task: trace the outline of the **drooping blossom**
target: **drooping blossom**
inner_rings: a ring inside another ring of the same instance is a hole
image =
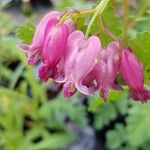
[[[99,77],[100,87],[101,95],[105,101],[107,98],[109,88],[115,89],[116,90],[120,90],[121,88],[117,85],[114,83],[120,70],[120,59],[121,51],[120,44],[117,42],[113,42],[109,44],[106,49],[102,49],[100,56],[100,57],[97,68],[99,72]]]
[[[51,28],[46,36],[44,40],[43,47],[43,49],[41,55],[42,64],[39,70],[39,76],[41,80],[46,81],[50,78],[55,79],[58,75],[60,72],[60,68],[64,69],[63,68],[63,59],[62,57],[66,55],[67,52],[66,47],[69,35],[75,30],[75,26],[74,22],[70,19],[62,23],[58,23]]]
[[[50,78],[54,78],[54,77],[57,73],[57,65],[60,61],[63,54],[66,53],[66,46],[68,38],[68,29],[67,25],[63,24],[57,24],[51,28],[49,32],[45,38],[43,46],[43,48],[41,56],[42,61],[42,65],[39,70],[39,75],[40,79],[46,81]]]
[[[43,48],[44,40],[52,26],[56,25],[58,23],[58,19],[57,19],[59,15],[59,12],[55,11],[53,11],[44,16],[40,22],[37,27],[31,44],[29,45],[24,44],[20,44],[19,46],[26,54],[28,59],[28,63],[31,64],[35,64],[41,56],[41,53]]]
[[[75,31],[69,36],[67,46],[67,52],[65,56],[64,57],[64,68],[63,72],[64,74],[64,78],[58,79],[54,81],[59,82],[65,82],[64,85],[63,91],[65,97],[69,97],[73,95],[76,91],[77,90],[84,94],[88,95],[92,93],[98,89],[98,85],[95,85],[94,83],[95,75],[93,74],[89,75],[92,71],[93,70],[95,65],[97,62],[98,56],[100,53],[101,48],[101,44],[99,38],[95,36],[91,36],[89,39],[85,39],[84,34],[80,31]]]
[[[150,100],[150,90],[144,88],[144,72],[143,67],[139,60],[138,59],[132,52],[130,49],[131,48],[127,48],[122,52],[121,65],[121,72],[124,79],[126,83],[129,87],[131,91],[131,97],[135,100],[139,100],[143,102],[147,102],[145,101]]]
[[[63,84],[63,93],[65,97],[69,97],[73,95],[78,91],[86,95],[94,94],[96,91],[100,92],[103,99],[106,101],[109,89],[119,90],[122,88],[114,83],[117,78],[117,76],[120,72],[122,74],[123,78],[130,89],[130,93],[131,97],[135,100],[139,100],[145,102],[150,99],[150,90],[144,87],[144,75],[143,66],[129,48],[121,48],[119,42],[112,42],[108,44],[107,48],[102,48],[100,39],[96,36],[90,36],[87,40],[82,31],[76,30],[75,32],[75,24],[72,19],[62,20],[60,12],[54,11],[49,13],[42,19],[38,25],[36,30],[31,45],[21,44],[18,46],[26,53],[28,60],[28,64],[35,64],[39,60],[41,61],[41,65],[39,69],[39,76],[41,80],[46,81],[51,77],[57,84]]]
[[[53,11],[44,16],[40,22],[37,27],[31,44],[29,45],[24,44],[20,44],[19,46],[26,54],[28,59],[28,63],[31,64],[35,64],[40,58],[41,60],[41,56],[44,44],[45,39],[48,35],[50,31],[54,31],[50,29],[52,28],[58,24],[59,24],[59,20],[61,15],[60,12],[56,11]],[[61,24],[65,24],[67,26],[69,34],[73,32],[75,29],[75,25],[74,23],[70,18],[63,23]]]

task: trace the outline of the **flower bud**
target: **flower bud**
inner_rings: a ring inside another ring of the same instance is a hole
[[[122,52],[121,65],[121,72],[124,79],[126,83],[129,87],[131,91],[131,97],[135,100],[139,100],[143,102],[148,100],[149,98],[150,100],[150,91],[144,88],[144,73],[142,64],[140,62],[137,57],[133,54],[129,48],[127,48]]]

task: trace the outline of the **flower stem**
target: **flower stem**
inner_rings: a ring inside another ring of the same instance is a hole
[[[101,0],[101,1],[97,6],[95,9],[95,12],[91,20],[87,29],[85,37],[87,38],[88,37],[92,26],[98,15],[100,15],[101,16],[103,12],[110,0]]]
[[[61,17],[60,18],[59,22],[62,23],[66,20],[70,18],[78,18],[83,17],[88,15],[93,14],[95,13],[95,9],[89,9],[81,11],[77,10],[73,9],[75,10],[70,11],[72,12],[67,12],[63,13]]]
[[[90,14],[94,14],[95,13],[95,9],[90,9],[88,10],[84,10],[79,13],[80,16],[85,16]]]

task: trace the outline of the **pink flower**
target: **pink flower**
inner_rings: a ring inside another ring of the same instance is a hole
[[[44,16],[38,25],[36,30],[31,44],[29,45],[24,44],[20,44],[19,46],[26,54],[28,59],[28,63],[31,64],[35,64],[41,57],[43,49],[44,42],[46,37],[48,36],[49,32],[54,31],[54,28],[52,31],[51,28],[52,28],[58,24],[59,22],[60,13],[56,11],[53,11]],[[75,30],[75,26],[74,22],[70,19],[67,20],[63,23],[67,26],[69,34],[73,32]]]
[[[109,88],[112,88],[116,90],[120,90],[121,88],[114,83],[118,74],[120,70],[120,56],[121,52],[120,45],[118,42],[113,42],[109,44],[105,50],[104,48],[101,52],[99,62],[98,64],[99,78],[100,85],[101,95],[105,101],[107,98]]]
[[[32,41],[31,45],[20,44],[20,46],[19,47],[24,50],[26,54],[28,59],[28,63],[31,64],[35,64],[39,59],[42,61],[42,65],[39,69],[39,75],[40,79],[46,81],[50,78],[55,78],[55,76],[59,73],[61,62],[62,56],[65,55],[66,51],[66,46],[69,34],[75,30],[75,26],[74,22],[70,19],[69,19],[63,23],[59,22],[60,17],[60,13],[56,11],[55,11],[48,13],[41,21],[37,27],[35,34]]]
[[[144,88],[144,73],[142,64],[140,62],[135,55],[131,52],[130,48],[126,48],[122,53],[121,66],[121,72],[124,79],[126,83],[129,87],[131,91],[131,97],[135,100],[139,100],[143,102],[148,101],[146,100],[150,99],[150,91]]]
[[[94,67],[97,62],[98,56],[100,53],[101,45],[100,41],[97,36],[92,36],[88,39],[86,39],[84,38],[84,34],[80,31],[75,31],[69,36],[67,46],[67,52],[65,56],[64,57],[64,70],[62,71],[64,74],[64,78],[59,78],[56,80],[55,81],[64,83],[65,82],[63,90],[64,94],[65,97],[69,97],[73,95],[76,91],[77,90],[84,94],[88,95],[92,93],[98,89],[98,85],[95,85],[94,82],[95,77],[94,73],[92,76],[92,70],[94,70]]]
[[[43,63],[40,69],[39,70],[39,76],[42,80],[46,81],[50,78],[54,78],[57,73],[57,66],[61,59],[63,54],[66,53],[66,46],[68,38],[68,29],[67,25],[63,24],[57,24],[51,28],[49,32],[45,38],[43,46],[43,48],[41,56],[42,62]]]
[[[44,16],[38,25],[33,38],[31,45],[21,44],[20,43],[19,47],[24,50],[27,55],[29,65],[30,64],[35,64],[41,56],[41,53],[43,48],[44,40],[47,35],[49,32],[49,31],[52,27],[53,26],[57,24],[58,23],[58,19],[57,19],[59,15],[59,12],[55,11],[53,11],[49,13],[45,16]]]
[[[77,55],[76,62],[76,66],[74,69],[74,71],[75,85],[78,90],[79,91],[84,94],[87,95],[89,95],[93,93],[97,90],[98,90],[100,85],[99,84],[97,72],[94,70],[96,69],[95,66],[97,65],[99,56],[100,55],[101,47],[101,43],[98,37],[94,36],[91,36],[89,39],[85,40],[86,39],[81,39],[78,44],[79,50],[78,57]]]

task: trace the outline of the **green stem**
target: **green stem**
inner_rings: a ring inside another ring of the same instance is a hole
[[[83,17],[88,15],[93,14],[95,13],[95,9],[91,9],[87,10],[79,11],[74,10],[77,12],[73,12],[72,16],[70,17],[74,18],[78,18]],[[66,20],[70,18],[69,14],[70,15],[67,11],[66,13],[63,14],[60,19],[59,22],[62,23]]]
[[[88,9],[90,10],[85,10],[80,12],[79,15],[80,16],[82,17],[87,15],[94,14],[95,13],[95,9]]]
[[[99,3],[95,9],[95,13],[91,20],[87,29],[85,37],[87,38],[88,37],[92,26],[98,15],[100,15],[101,16],[103,12],[110,0],[101,0],[101,2]]]

